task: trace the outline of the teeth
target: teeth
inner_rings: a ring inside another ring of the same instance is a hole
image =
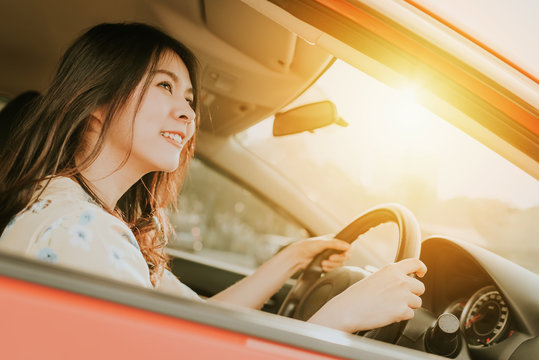
[[[179,134],[167,132],[161,132],[161,135],[169,138],[173,140],[179,144],[181,144],[183,140],[183,139]]]

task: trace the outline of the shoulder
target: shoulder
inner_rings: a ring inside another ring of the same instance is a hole
[[[90,238],[93,232],[114,232],[133,243],[134,238],[129,228],[124,222],[105,211],[101,207],[83,200],[67,197],[45,197],[34,202],[13,218],[5,228],[0,246],[6,242],[31,243],[39,238],[48,237],[54,230],[66,229],[68,233]]]
[[[38,232],[51,225],[57,225],[67,220],[73,221],[81,217],[88,222],[94,219],[94,214],[101,218],[105,218],[105,215],[99,215],[102,209],[91,203],[89,197],[79,185],[71,179],[63,177],[44,180],[38,187],[31,201],[28,206],[11,219],[3,232],[3,236],[11,235],[15,232],[24,234],[26,238],[32,238]]]
[[[56,229],[67,225],[76,223],[82,217],[90,218],[94,217],[93,214],[98,213],[92,207],[92,205],[84,201],[66,198],[45,197],[34,201],[14,217],[13,217],[4,230],[0,243],[0,247],[10,247],[19,250],[25,249],[29,245],[36,241],[43,233],[47,234]]]
[[[96,205],[85,200],[64,193],[45,196],[36,201],[15,217],[5,230],[0,241],[0,249],[5,250],[50,263],[151,288],[147,265],[141,253],[134,235],[125,223]]]

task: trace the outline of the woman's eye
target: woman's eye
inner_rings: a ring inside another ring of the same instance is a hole
[[[169,92],[172,93],[172,86],[169,82],[163,81],[165,82],[161,82],[157,85],[163,88]]]
[[[186,100],[188,104],[192,107],[194,106],[194,99],[188,98],[184,99]]]

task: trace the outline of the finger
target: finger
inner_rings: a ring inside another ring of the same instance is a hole
[[[425,285],[420,281],[416,279],[410,278],[410,291],[414,294],[419,296],[423,294],[425,291]]]
[[[328,260],[324,260],[322,263],[322,269],[324,272],[328,272],[342,266],[342,263],[338,263],[329,261]]]
[[[348,251],[340,253],[331,255],[328,259],[329,261],[337,263],[341,263],[347,260],[350,256],[349,252],[346,252]]]
[[[422,300],[419,296],[415,295],[411,295],[411,296],[408,302],[408,306],[412,309],[416,309],[421,307],[422,305]]]
[[[395,320],[398,321],[409,320],[413,318],[415,314],[411,307],[405,307],[405,308],[399,315],[399,317]]]
[[[334,269],[336,267],[332,263],[326,260],[325,260],[321,262],[322,269],[324,272],[328,272]]]
[[[414,258],[410,258],[402,260],[395,264],[400,270],[406,274],[416,274],[420,277],[423,277],[427,271],[427,269],[424,263],[418,259]]]
[[[336,268],[340,267],[340,265],[342,264],[333,262],[326,260],[324,260],[323,263],[322,268],[326,271],[332,270]]]
[[[343,252],[345,253],[334,254],[330,256],[330,257],[326,259],[328,261],[332,264],[336,266],[340,266],[349,259],[350,256],[349,256],[347,252]]]
[[[328,272],[331,271],[340,266],[339,264],[336,264],[327,260],[324,260],[322,263],[322,269],[324,272]]]

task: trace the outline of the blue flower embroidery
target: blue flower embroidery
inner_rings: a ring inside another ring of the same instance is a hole
[[[83,225],[82,226],[86,225],[92,221],[93,221],[95,217],[93,211],[89,210],[86,210],[84,213],[83,212],[79,218],[79,225]]]
[[[116,268],[120,269],[122,268],[126,265],[123,259],[123,253],[120,249],[116,248],[111,248],[110,251],[109,256],[109,260]]]
[[[54,252],[51,248],[46,247],[38,251],[37,256],[38,259],[49,263],[56,263],[58,259],[57,255]]]
[[[92,231],[84,226],[78,224],[74,224],[69,229],[69,234],[71,235],[70,242],[72,245],[80,247],[86,250],[90,250],[90,244],[93,239],[93,235]]]

